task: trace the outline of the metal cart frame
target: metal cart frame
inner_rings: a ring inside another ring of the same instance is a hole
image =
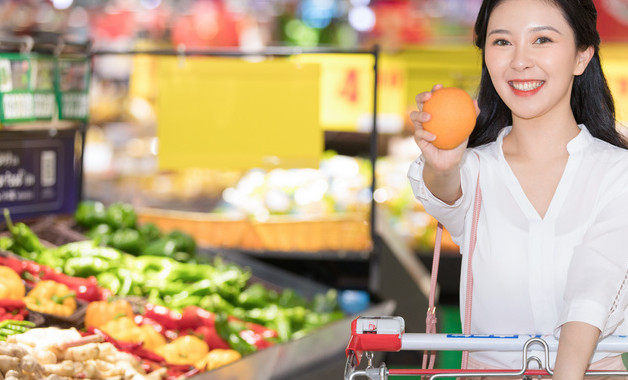
[[[404,333],[405,321],[400,317],[358,317],[352,322],[350,339],[346,351],[346,360],[344,380],[353,380],[360,377],[366,377],[372,380],[386,380],[390,376],[420,375],[435,379],[450,377],[518,377],[524,379],[551,377],[554,371],[550,366],[550,353],[557,350],[558,342],[553,335],[480,335]],[[477,370],[465,369],[388,369],[384,362],[378,367],[373,366],[373,352],[385,351],[397,352],[403,350],[442,351],[466,350],[471,351],[491,350],[496,351],[522,351],[522,364],[520,369],[509,370],[501,369],[482,369]],[[619,353],[628,352],[628,335],[613,335],[605,338],[598,343],[596,351],[600,352]],[[628,376],[628,371],[616,371],[594,370],[585,372],[585,376]],[[366,355],[367,363],[364,369],[358,369],[363,355]]]

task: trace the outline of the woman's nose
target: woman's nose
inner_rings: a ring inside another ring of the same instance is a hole
[[[533,57],[528,50],[523,46],[517,46],[513,52],[513,56],[511,62],[511,67],[516,70],[523,70],[534,66],[534,61]]]

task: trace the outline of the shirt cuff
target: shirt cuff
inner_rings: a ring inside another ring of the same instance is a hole
[[[412,162],[409,168],[407,176],[408,176],[414,196],[423,203],[426,202],[438,204],[440,207],[451,208],[459,207],[463,200],[463,196],[459,197],[453,204],[447,204],[432,194],[423,181],[423,172],[425,164],[423,156],[419,156],[416,160]]]
[[[583,322],[591,325],[603,331],[608,318],[608,310],[604,306],[597,302],[590,300],[575,300],[571,302],[571,304],[565,306],[558,320],[558,324],[554,331],[554,335],[559,338],[560,334],[560,329],[562,325],[568,322]]]

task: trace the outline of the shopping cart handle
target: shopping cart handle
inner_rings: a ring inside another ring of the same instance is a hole
[[[521,351],[528,341],[534,338],[542,340],[550,352],[557,351],[558,341],[553,335],[499,334],[481,335],[405,333],[405,323],[402,317],[358,317],[351,323],[351,336],[346,351],[347,358],[354,352],[354,364],[358,365],[363,352],[377,352],[381,351],[394,352],[404,350],[467,351]],[[595,348],[596,352],[622,353],[628,352],[628,335],[612,335],[600,340]],[[537,347],[541,343],[535,343]],[[530,348],[534,350],[534,346]]]
[[[394,316],[396,317],[359,317],[353,320],[351,326],[351,336],[346,351],[347,358],[353,353],[356,361],[355,365],[359,365],[362,354],[365,351],[371,352],[376,351],[386,351],[391,352],[400,351],[402,346],[402,337],[404,333],[405,326],[405,322],[402,317]]]

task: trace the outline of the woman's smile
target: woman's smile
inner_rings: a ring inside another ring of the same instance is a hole
[[[542,88],[546,81],[540,80],[513,80],[508,82],[514,93],[518,96],[530,96],[536,94]]]

